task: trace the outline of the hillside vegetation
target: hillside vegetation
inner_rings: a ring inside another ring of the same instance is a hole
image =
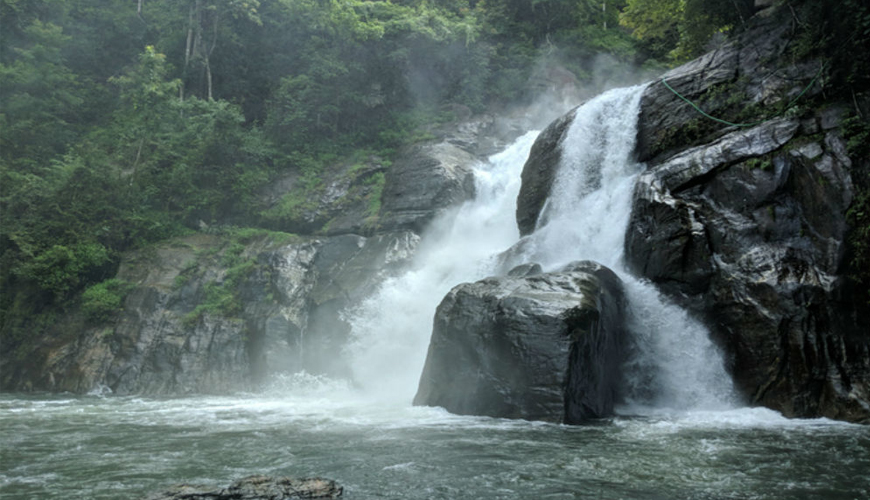
[[[276,177],[297,171],[314,188],[325,166],[351,155],[376,154],[388,161],[404,145],[426,138],[424,125],[455,120],[458,112],[477,113],[534,97],[533,77],[543,61],[559,60],[579,82],[592,79],[594,55],[606,53],[624,64],[668,66],[694,56],[740,26],[752,12],[752,1],[648,0],[442,0],[137,0],[0,0],[0,307],[0,330],[4,346],[16,345],[28,332],[26,319],[82,299],[115,305],[124,286],[113,281],[121,253],[213,224],[261,227],[269,215],[256,193]],[[867,60],[849,57],[870,40],[870,12],[859,0],[845,0],[850,16],[835,16],[828,2],[796,2],[796,31],[806,38],[806,55],[831,54],[828,88],[857,102],[851,144],[866,157],[868,129],[857,104],[868,87]],[[853,218],[860,227],[868,227],[866,194],[859,198]],[[857,259],[867,262],[866,228],[855,243]],[[857,183],[867,186],[866,165]]]

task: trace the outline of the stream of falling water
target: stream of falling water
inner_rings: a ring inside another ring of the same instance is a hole
[[[675,410],[722,409],[734,406],[733,390],[721,356],[702,325],[663,298],[653,286],[629,274],[623,263],[623,244],[630,213],[634,182],[642,167],[632,160],[640,98],[644,86],[611,90],[577,108],[563,144],[562,162],[534,233],[519,241],[514,215],[520,175],[536,134],[527,134],[502,153],[476,168],[477,196],[458,210],[439,219],[424,239],[411,271],[386,283],[352,318],[356,342],[350,348],[356,380],[366,389],[379,396],[406,402],[412,399],[426,354],[435,308],[446,293],[458,283],[474,281],[523,263],[538,262],[547,272],[574,260],[595,260],[613,269],[624,280],[629,306],[629,324],[636,340],[636,353],[629,366],[628,413]]]

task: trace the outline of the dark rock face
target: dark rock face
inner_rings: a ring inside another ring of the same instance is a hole
[[[788,54],[792,40],[791,14],[789,10],[781,8],[768,10],[765,15],[753,17],[749,30],[735,40],[663,75],[659,80],[666,80],[669,86],[713,116],[739,123],[756,120],[749,111],[756,110],[755,115],[773,106],[791,101],[810,83],[819,70],[822,62],[809,59],[796,64]],[[669,156],[694,146],[708,143],[733,130],[732,126],[706,119],[659,81],[651,83],[644,92],[639,119],[639,131],[637,141],[638,161],[659,161],[664,156]],[[802,99],[819,94],[823,87],[815,83]]]
[[[628,261],[639,274],[648,277],[674,296],[693,297],[685,301],[688,306],[709,319],[712,330],[731,356],[734,380],[752,402],[776,409],[787,415],[804,417],[823,416],[860,421],[870,418],[870,346],[857,317],[861,309],[850,301],[849,282],[841,275],[846,251],[846,213],[853,194],[847,158],[837,153],[843,144],[834,130],[815,140],[806,137],[791,149],[779,146],[796,134],[798,122],[777,119],[745,132],[728,134],[712,144],[690,149],[654,167],[639,178],[626,246]]]
[[[412,230],[418,233],[441,211],[473,197],[474,193],[474,180],[471,168],[478,159],[448,141],[441,143],[415,146],[406,151],[387,173],[382,199],[381,214],[377,225],[383,230]]]
[[[487,279],[457,286],[445,298],[436,311],[432,340],[414,404],[443,407],[452,413],[573,423],[612,414],[620,383],[619,369],[624,357],[623,295],[620,280],[612,271],[594,262],[574,263],[559,272]]]
[[[237,481],[226,488],[213,488],[205,486],[191,485],[186,484],[173,486],[164,491],[146,496],[141,500],[280,500],[303,499],[330,499],[341,498],[344,489],[331,480],[319,478],[309,478],[299,479],[283,477],[275,478],[264,476],[251,476]]]
[[[627,261],[636,273],[649,279],[707,321],[715,338],[725,347],[735,382],[750,401],[796,417],[826,417],[870,423],[870,341],[866,305],[855,304],[845,275],[848,229],[845,217],[854,193],[849,171],[851,166],[840,130],[840,117],[846,113],[835,103],[824,109],[773,119],[749,128],[738,129],[710,122],[703,138],[696,134],[699,120],[706,120],[662,86],[653,84],[644,94],[640,119],[639,156],[651,163],[638,181],[626,245]],[[666,74],[670,84],[693,99],[726,82],[730,93],[739,93],[751,103],[767,104],[796,96],[812,79],[819,66],[812,61],[799,65],[777,64],[788,45],[788,25],[772,15],[730,45]],[[709,111],[728,113],[724,101],[709,100]],[[760,75],[775,75],[762,83]]]
[[[544,204],[549,196],[561,157],[561,144],[574,115],[573,110],[550,124],[538,137],[530,152],[529,157],[523,169],[521,187],[517,201],[516,217],[521,236],[528,235],[534,231],[537,221]]]

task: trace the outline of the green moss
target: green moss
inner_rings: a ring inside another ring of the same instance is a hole
[[[744,163],[748,168],[753,169],[759,169],[763,171],[769,171],[773,169],[772,156],[768,154],[760,157],[756,157],[748,159]]]
[[[284,194],[276,206],[261,212],[261,216],[268,221],[277,221],[289,219],[297,219],[301,217],[307,212],[317,208],[319,199],[325,187],[321,177],[322,168],[318,165],[314,166],[303,167],[302,174],[288,193]]]
[[[368,204],[366,214],[369,217],[377,216],[380,211],[383,191],[385,184],[385,174],[382,172],[377,172],[365,180],[365,184],[370,190],[367,199]]]
[[[194,266],[175,279],[177,284],[183,280],[182,285],[197,275],[202,276],[207,266],[219,266],[225,269],[221,280],[208,282],[204,286],[204,299],[181,320],[186,328],[192,328],[206,314],[215,314],[230,318],[238,316],[242,311],[242,304],[239,294],[240,286],[259,268],[256,255],[246,255],[247,247],[244,243],[250,244],[258,238],[262,238],[272,244],[281,244],[299,237],[291,234],[252,228],[231,228],[224,231],[229,237],[227,242],[214,254],[200,257]]]

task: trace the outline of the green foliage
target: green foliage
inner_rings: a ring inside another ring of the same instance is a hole
[[[65,151],[68,144],[77,138],[76,116],[83,102],[81,86],[77,77],[67,65],[61,49],[69,40],[60,26],[35,20],[24,28],[22,34],[25,39],[18,46],[6,47],[4,60],[0,60],[0,101],[2,108],[0,115],[0,160],[9,165],[16,165],[22,171],[38,172],[40,164]]]
[[[54,245],[38,254],[26,264],[17,270],[19,276],[33,281],[39,285],[41,289],[54,295],[55,298],[64,298],[90,277],[101,275],[106,267],[111,262],[108,250],[100,244],[91,242],[84,242],[71,247],[60,245]]]
[[[302,167],[302,174],[288,193],[284,195],[276,206],[260,213],[265,221],[279,221],[283,219],[296,219],[304,216],[305,212],[316,208],[319,195],[324,187],[320,175],[321,168],[316,162],[311,162]]]
[[[858,160],[870,158],[870,121],[859,116],[852,116],[842,121],[842,127],[844,136],[847,142],[847,151],[850,156]]]
[[[115,313],[122,309],[124,299],[127,293],[132,289],[132,285],[124,281],[113,278],[99,283],[84,290],[81,297],[81,307],[82,311],[89,320],[94,323],[102,323],[112,318]]]
[[[495,104],[524,98],[540,57],[570,59],[569,69],[581,78],[590,76],[592,55],[604,51],[625,62],[637,56],[633,40],[615,25],[624,0],[606,3],[606,12],[596,0],[499,1],[275,0],[150,0],[138,3],[125,0],[0,0],[0,227],[0,289],[0,325],[0,333],[27,328],[20,318],[22,296],[34,302],[34,311],[65,308],[86,289],[97,319],[113,288],[93,288],[115,274],[120,253],[201,228],[272,223],[277,218],[297,216],[314,207],[324,187],[323,173],[358,150],[375,151],[388,167],[390,158],[408,142],[432,139],[431,127],[467,113],[485,111]],[[260,206],[264,186],[274,179],[296,174],[300,181],[275,209]],[[373,224],[379,211],[384,173],[361,179],[367,216]],[[224,285],[216,285],[207,304],[227,304]]]
[[[768,155],[761,157],[757,157],[748,159],[745,163],[748,168],[753,169],[759,169],[763,171],[767,171],[772,170],[773,166],[772,158]]]
[[[754,0],[628,0],[625,8],[620,17],[620,24],[631,29],[634,36],[643,42],[645,50],[655,58],[667,58],[676,62],[681,62],[702,54],[710,41],[716,34],[729,32],[740,27],[753,14]]]
[[[853,163],[851,173],[853,182],[856,188],[856,194],[847,213],[847,219],[851,227],[849,242],[851,249],[851,259],[849,264],[851,277],[857,282],[859,292],[866,303],[870,306],[870,122],[859,116],[852,116],[843,121],[843,135],[847,142],[847,150]]]
[[[371,192],[368,196],[368,204],[366,214],[369,217],[373,217],[378,215],[380,211],[382,194],[385,183],[385,174],[382,172],[378,172],[366,179],[365,184],[371,188]]]

